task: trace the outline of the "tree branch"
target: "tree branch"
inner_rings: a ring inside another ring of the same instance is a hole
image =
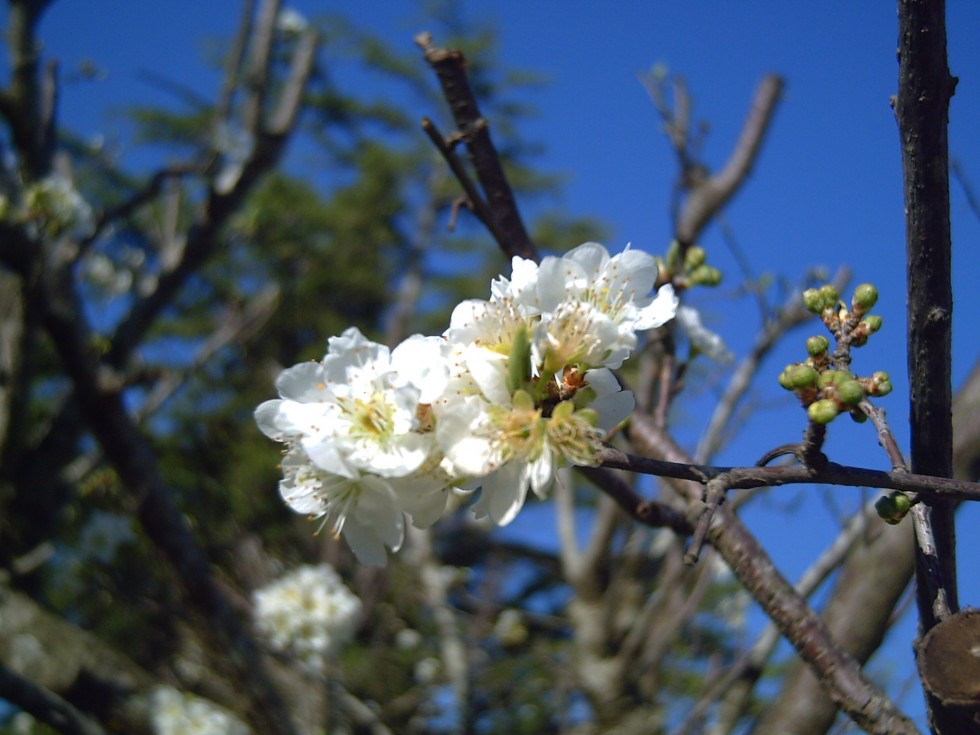
[[[423,50],[425,59],[436,73],[460,134],[467,145],[470,159],[500,231],[503,241],[498,243],[508,256],[518,255],[525,258],[538,259],[537,251],[522,221],[513,193],[505,175],[499,156],[490,136],[489,126],[481,114],[466,73],[465,60],[461,52],[433,46],[431,34],[421,32],[414,40]]]
[[[865,677],[856,661],[842,649],[816,614],[778,571],[763,548],[728,506],[722,505],[717,508],[715,520],[708,533],[708,540],[721,555],[739,580],[808,664],[836,705],[867,732],[879,735],[917,734],[915,726],[882,691]],[[634,415],[629,426],[630,439],[638,448],[668,465],[687,466],[686,473],[674,486],[687,503],[696,507],[701,501],[701,474],[698,467],[691,469],[690,458],[663,432],[658,430],[643,415]]]
[[[723,169],[714,175],[692,183],[686,200],[675,227],[675,237],[684,247],[694,244],[702,230],[716,213],[728,202],[750,173],[782,92],[783,80],[776,75],[766,75],[758,86],[749,112],[735,147]]]

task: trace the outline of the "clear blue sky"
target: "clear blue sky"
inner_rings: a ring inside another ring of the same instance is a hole
[[[676,167],[651,103],[635,76],[659,61],[686,78],[700,117],[711,123],[707,162],[720,165],[737,135],[755,85],[767,71],[786,77],[786,93],[752,179],[724,213],[754,269],[798,280],[809,266],[850,264],[857,282],[872,280],[879,286],[885,329],[855,359],[859,373],[885,369],[892,373],[896,391],[883,402],[902,445],[908,445],[904,342],[904,227],[898,135],[889,102],[897,83],[895,3],[881,0],[809,2],[766,1],[737,3],[703,0],[668,2],[503,1],[492,3],[463,2],[470,20],[489,19],[500,29],[501,57],[511,66],[541,72],[550,83],[534,96],[540,115],[524,127],[527,136],[544,144],[543,166],[569,175],[563,206],[570,212],[598,217],[613,227],[612,250],[628,242],[653,252],[662,252],[670,235],[667,202]],[[68,85],[63,93],[62,120],[81,134],[118,134],[125,147],[125,125],[105,112],[139,101],[150,104],[170,103],[164,94],[138,80],[139,68],[187,81],[207,95],[217,90],[217,77],[200,63],[205,39],[231,35],[240,3],[231,0],[150,2],[56,2],[41,29],[48,54],[59,57],[67,75],[88,59],[108,73],[102,82]],[[950,151],[980,189],[980,45],[980,2],[949,0],[948,7],[950,69],[961,79],[951,106]],[[954,388],[980,354],[976,334],[980,292],[976,287],[980,223],[968,208],[961,188],[952,182],[955,283]],[[803,498],[803,508],[788,517],[761,510],[747,516],[787,576],[795,578],[832,537],[834,520],[813,492],[778,490],[782,499]],[[758,394],[766,404],[718,460],[728,464],[749,464],[771,446],[796,439],[803,425],[799,410],[788,401],[773,405],[777,389]],[[295,2],[304,15],[347,11],[361,25],[410,53],[413,34],[424,28],[412,2]],[[759,320],[748,298],[731,305],[725,286],[695,302],[737,355],[745,354]],[[827,451],[836,461],[886,467],[871,429],[834,423]],[[980,605],[980,581],[969,560],[977,556],[980,544],[967,532],[960,532],[962,603]],[[902,671],[912,672],[909,621],[884,653]],[[716,229],[706,232],[702,243],[735,284],[738,272]],[[800,356],[799,341],[817,328],[803,332],[766,365],[764,379],[771,386],[783,364]],[[692,445],[711,402],[697,402],[681,420],[682,436]],[[851,513],[860,499],[857,490],[834,490],[839,508]],[[980,513],[970,508],[961,517],[961,528],[976,527]],[[920,714],[917,692],[907,704]]]

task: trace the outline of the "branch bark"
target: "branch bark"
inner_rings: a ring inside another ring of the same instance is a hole
[[[949,216],[948,107],[956,85],[947,64],[944,0],[899,0],[899,89],[895,105],[901,143],[905,198],[908,311],[908,363],[910,389],[911,463],[913,471],[945,476],[952,475],[951,362],[952,291],[951,286],[951,240]],[[956,582],[955,531],[952,502],[931,501],[917,515],[916,582],[921,636],[958,610]],[[930,728],[937,733],[962,733],[976,726],[970,715],[944,704],[927,689],[926,698]]]
[[[460,137],[466,144],[470,159],[503,238],[499,244],[509,256],[517,255],[537,260],[538,255],[519,213],[516,201],[491,138],[488,124],[481,114],[467,76],[465,60],[461,52],[436,47],[428,33],[421,33],[414,40],[423,50],[425,59],[436,73],[458,129]]]

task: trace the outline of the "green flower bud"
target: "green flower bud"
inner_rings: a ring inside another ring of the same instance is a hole
[[[787,379],[790,385],[793,390],[810,388],[816,385],[819,376],[816,370],[811,367],[804,364],[797,364],[787,368]]]
[[[690,274],[689,279],[692,284],[707,286],[716,286],[721,282],[722,278],[721,272],[716,268],[703,264],[694,269]]]
[[[790,371],[792,366],[788,366],[779,374],[778,381],[780,386],[787,390],[793,390]]]
[[[831,284],[826,284],[819,289],[821,295],[824,301],[824,306],[835,306],[839,300],[839,295],[835,287]]]
[[[882,323],[882,317],[875,314],[865,316],[862,320],[862,323],[867,325],[868,333],[872,334],[880,330]]]
[[[865,312],[873,308],[878,299],[878,293],[876,288],[872,284],[866,283],[858,286],[855,291],[852,302],[855,308]]]
[[[824,301],[820,292],[816,289],[806,289],[803,294],[803,302],[806,309],[815,314],[820,314],[824,307]]]
[[[890,382],[890,377],[888,372],[880,371],[873,374],[869,382],[868,392],[872,395],[877,396],[884,396],[888,394],[892,391],[892,385]]]
[[[911,507],[911,503],[908,497],[903,493],[897,491],[880,498],[875,502],[875,509],[879,516],[888,523],[894,525],[900,522],[908,512]]]
[[[845,371],[833,370],[827,370],[820,374],[818,381],[819,388],[825,388],[831,385],[838,385],[848,380],[852,380],[855,377],[850,373]]]
[[[596,391],[590,386],[582,388],[576,391],[572,400],[577,408],[582,408],[593,402],[597,396]]]
[[[808,338],[806,342],[806,348],[809,355],[814,356],[820,355],[828,350],[829,346],[829,342],[826,337],[819,335]]]
[[[693,245],[686,251],[684,264],[686,270],[694,270],[706,262],[706,253],[704,249],[697,245]]]
[[[833,420],[839,413],[838,407],[834,401],[829,399],[821,399],[813,403],[808,407],[807,412],[810,419],[814,422],[820,424],[826,424]]]
[[[837,387],[837,391],[840,401],[846,405],[855,405],[865,398],[865,390],[857,380],[850,379],[840,383]]]

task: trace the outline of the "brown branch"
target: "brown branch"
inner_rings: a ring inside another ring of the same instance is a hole
[[[479,220],[487,229],[501,247],[506,252],[507,235],[499,226],[496,216],[477,188],[462,162],[431,119],[424,117],[421,123],[422,129],[442,156],[464,190],[466,197],[466,204]]]
[[[787,638],[820,681],[835,704],[867,732],[882,735],[910,734],[919,732],[912,723],[881,690],[865,677],[856,661],[842,649],[816,614],[778,571],[763,548],[727,505],[720,505],[716,511],[717,520],[709,531],[708,540],[720,554],[742,584],[754,597],[767,615]],[[635,415],[629,426],[630,439],[639,449],[667,465],[686,468],[684,478],[673,485],[688,503],[696,506],[701,500],[700,468],[690,466],[690,459],[665,432],[659,431],[643,415]]]
[[[469,157],[502,236],[498,243],[508,257],[515,255],[538,260],[537,251],[523,223],[512,190],[503,170],[499,155],[491,139],[489,127],[482,115],[468,80],[465,60],[461,52],[433,46],[431,34],[421,32],[414,40],[423,50],[425,59],[435,71],[458,129],[467,147]]]
[[[662,503],[644,499],[623,480],[604,467],[576,467],[580,472],[620,505],[631,517],[639,522],[652,527],[669,527],[679,534],[686,535],[692,532],[693,526],[684,514]],[[607,464],[606,467],[614,467],[614,464]]]
[[[829,461],[817,466],[804,465],[728,467],[664,461],[625,453],[607,446],[596,455],[603,467],[630,471],[637,473],[692,481],[705,485],[716,478],[724,476],[729,490],[796,484],[816,484],[893,489],[909,493],[917,492],[922,497],[957,500],[980,500],[980,484],[960,480],[895,471],[886,471],[841,465]]]
[[[106,731],[95,721],[85,715],[71,704],[47,689],[39,686],[8,668],[0,661],[0,696],[60,733],[67,735],[106,735]]]
[[[675,228],[675,237],[684,247],[695,243],[701,231],[711,219],[731,198],[748,176],[755,161],[782,92],[783,80],[776,75],[768,75],[759,83],[752,105],[732,154],[721,171],[692,185]]]
[[[947,66],[944,0],[899,0],[899,80],[895,109],[900,135],[905,197],[906,231],[911,469],[917,473],[946,476],[952,475],[951,367],[951,325],[952,309],[947,112],[956,83]],[[944,595],[952,612],[958,609],[956,582],[953,507],[948,503],[929,502],[921,520],[932,522],[941,577],[934,578],[935,565],[921,555],[917,565],[918,601],[923,634],[937,623],[934,606],[938,594]]]

